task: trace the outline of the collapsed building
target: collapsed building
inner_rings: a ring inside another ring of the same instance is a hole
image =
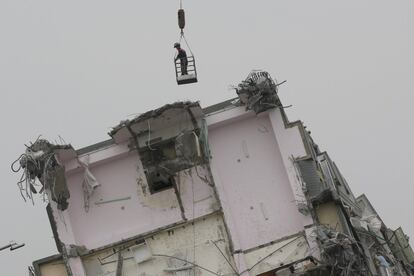
[[[386,227],[365,195],[356,198],[342,174],[327,152],[321,151],[301,121],[289,122],[277,93],[279,85],[265,71],[251,73],[236,89],[238,97],[203,109],[197,102],[177,102],[145,113],[131,120],[123,121],[112,129],[109,140],[77,150],[69,145],[55,145],[41,139],[28,146],[13,168],[24,173],[18,184],[23,197],[31,199],[34,193],[44,194],[48,202],[47,211],[59,254],[34,261],[32,273],[37,276],[91,276],[104,275],[123,276],[136,275],[145,276],[168,275],[180,276],[229,275],[257,276],[292,275],[413,275],[414,255],[406,236],[401,229],[393,231]]]

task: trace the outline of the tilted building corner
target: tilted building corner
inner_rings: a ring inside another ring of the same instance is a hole
[[[132,120],[123,121],[110,132],[110,140],[76,151],[69,145],[54,145],[41,139],[30,145],[20,159],[24,174],[19,186],[24,197],[32,198],[34,192],[44,193],[49,202],[47,209],[59,254],[33,263],[36,276],[155,275],[172,275],[181,276],[200,275],[383,275],[380,273],[401,273],[393,275],[411,275],[410,266],[413,260],[407,248],[401,256],[396,256],[397,244],[407,247],[405,235],[395,234],[394,247],[387,247],[376,241],[385,228],[369,227],[372,217],[360,198],[356,199],[344,177],[326,152],[321,152],[301,122],[289,122],[277,94],[278,86],[266,72],[253,72],[236,88],[237,98],[204,109],[196,102],[177,102],[143,114]],[[391,267],[383,268],[379,256],[387,259]],[[39,192],[36,187],[37,182],[42,184]]]

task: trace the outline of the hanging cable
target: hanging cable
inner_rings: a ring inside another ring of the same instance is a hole
[[[217,245],[213,240],[210,240],[215,246],[219,251],[229,265],[233,271],[236,275],[240,275],[236,269],[231,263],[229,259],[227,258],[223,252]]]
[[[180,53],[182,57],[180,62],[177,62],[177,53],[174,58],[175,67],[175,71],[178,85],[192,83],[197,82],[197,72],[196,68],[194,55],[185,36],[184,32],[185,24],[185,12],[183,8],[182,0],[179,1],[178,20],[178,25],[180,29],[179,42],[174,44],[174,48],[181,47],[180,43],[184,40],[185,44],[185,48],[190,52],[188,56],[184,50],[177,48]],[[179,73],[182,73],[180,78]],[[190,72],[188,74],[188,67]],[[189,76],[183,76],[187,74]]]
[[[184,34],[185,33],[182,33],[180,39],[180,43],[182,38],[183,38],[189,51],[191,54],[191,56],[195,56],[194,55],[188,43]]]
[[[195,263],[188,261],[184,259],[173,256],[162,254],[153,254],[153,256],[158,257],[164,257],[179,260],[192,265],[201,269],[214,275],[221,276],[221,274],[219,274],[211,270],[201,266]]]
[[[185,22],[185,12],[183,8],[182,7],[182,0],[180,0],[180,8],[178,11],[178,25],[181,31],[180,32],[180,37],[179,42],[182,43],[180,42],[184,39],[185,42],[192,56],[193,54],[189,45],[184,34]]]

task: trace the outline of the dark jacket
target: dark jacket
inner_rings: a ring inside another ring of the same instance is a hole
[[[176,58],[177,59],[175,60],[180,59],[181,64],[182,63],[186,63],[185,64],[189,61],[187,59],[187,55],[185,51],[186,50],[180,49],[178,49],[178,53]]]

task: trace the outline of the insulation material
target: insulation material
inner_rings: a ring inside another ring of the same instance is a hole
[[[89,168],[89,156],[88,154],[85,158],[81,159],[79,159],[79,162],[84,169],[85,170],[82,183],[84,198],[84,207],[86,212],[90,211],[89,210],[90,204],[90,199],[96,188],[100,186],[100,185],[95,177],[91,172]]]

